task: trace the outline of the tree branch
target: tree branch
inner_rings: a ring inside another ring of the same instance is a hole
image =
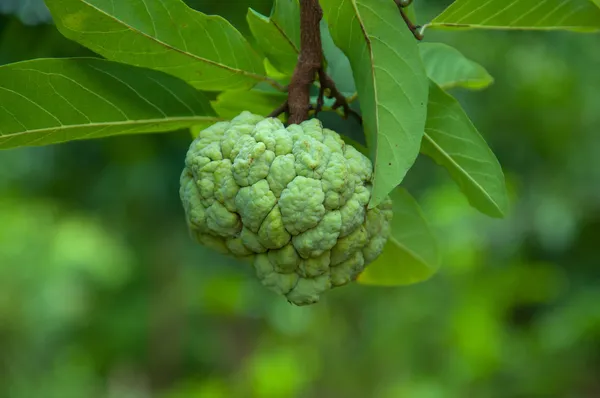
[[[276,117],[285,112],[289,114],[288,124],[298,124],[309,118],[309,111],[314,110],[315,117],[322,110],[324,103],[324,97],[327,89],[329,98],[335,98],[333,109],[343,108],[345,117],[351,114],[358,118],[362,122],[360,115],[350,108],[345,97],[337,88],[332,78],[326,74],[322,64],[323,56],[320,28],[320,22],[324,14],[317,0],[300,0],[300,17],[301,41],[299,57],[288,87],[288,99],[270,114],[269,117]],[[314,107],[310,104],[310,87],[318,75],[320,87],[317,103]]]
[[[300,52],[298,62],[291,79],[288,96],[288,106],[290,114],[288,121],[291,124],[298,124],[307,119],[310,105],[310,86],[314,80],[316,73],[321,66],[322,58],[323,57],[320,30],[320,21],[323,14],[320,6],[318,0],[300,0],[301,40]]]

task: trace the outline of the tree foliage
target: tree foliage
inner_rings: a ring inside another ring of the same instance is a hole
[[[448,172],[473,207],[490,217],[503,217],[510,211],[504,174],[496,157],[449,89],[483,90],[495,81],[485,68],[445,43],[417,41],[430,31],[467,28],[503,30],[570,30],[590,32],[600,29],[600,8],[589,0],[547,1],[520,0],[506,1],[457,0],[420,28],[410,21],[416,17],[410,1],[356,0],[327,0],[317,1],[275,0],[269,17],[249,8],[246,16],[250,34],[245,35],[224,17],[196,11],[180,0],[144,0],[116,3],[111,0],[45,0],[59,31],[67,38],[86,47],[102,58],[39,59],[0,66],[0,148],[46,145],[123,134],[174,131],[186,127],[193,131],[246,110],[265,115],[287,97],[287,110],[297,119],[297,104],[304,101],[300,117],[308,117],[307,109],[360,117],[362,125],[360,137],[347,137],[364,142],[374,165],[373,193],[369,206],[375,206],[392,191],[402,222],[398,222],[388,252],[360,281],[386,285],[427,279],[439,265],[439,258],[423,248],[436,246],[435,238],[427,232],[427,224],[406,190],[399,188],[420,154],[430,157]],[[294,77],[306,64],[306,49],[311,38],[318,41],[318,59],[323,55],[327,68],[305,69],[309,76],[319,74],[312,87]],[[322,9],[316,32],[300,24],[310,7]],[[411,230],[417,237],[402,239]],[[406,254],[414,260],[402,260]],[[311,117],[321,116],[312,110]]]
[[[597,241],[600,234],[600,169],[598,165],[600,112],[598,35],[563,30],[473,28],[430,25],[452,0],[416,0],[411,20],[425,25],[425,39],[417,44],[428,77],[440,87],[440,98],[452,98],[450,109],[464,115],[445,127],[461,125],[474,143],[486,142],[502,165],[509,206],[501,219],[491,218],[469,206],[454,174],[468,182],[469,174],[439,166],[423,149],[399,186],[394,189],[397,222],[391,248],[356,285],[335,291],[316,307],[297,308],[276,300],[252,279],[246,267],[199,246],[187,237],[177,192],[182,157],[191,140],[188,128],[157,134],[120,134],[100,139],[78,139],[54,145],[15,147],[0,152],[0,396],[15,398],[48,397],[239,397],[276,398],[337,396],[430,398],[597,397],[600,330]],[[26,9],[43,4],[42,0],[0,1],[0,12],[15,12],[14,17],[0,15],[0,64],[52,65],[56,58],[103,58],[60,34],[53,24],[28,25]],[[229,21],[260,55],[267,75],[284,86],[292,79],[289,71],[280,71],[248,27],[248,7],[273,20],[271,0],[247,1],[189,0],[185,3],[207,15],[220,15]],[[227,119],[247,108],[265,116],[287,99],[287,93],[266,82],[248,88],[207,91],[182,83],[191,99],[201,92],[219,118]],[[334,42],[325,19],[321,24],[326,69],[355,112],[362,111],[349,59]],[[332,110],[335,99],[327,99],[318,117],[365,153],[369,153],[362,126],[354,115],[344,119],[342,109]],[[299,15],[281,11],[294,2],[278,2],[282,19],[275,18],[300,50]],[[57,104],[66,103],[45,84],[39,95],[28,81],[17,80],[11,72],[0,85],[19,84],[23,92],[43,101],[46,94]],[[134,112],[159,113],[123,85],[128,103],[118,103]],[[158,71],[117,62],[148,73],[127,77],[131,86]],[[476,203],[494,211],[484,192],[471,185]],[[12,111],[10,94],[0,88],[1,105]],[[0,130],[16,122],[0,110]],[[87,107],[68,92],[59,93],[79,108]],[[50,117],[29,102],[27,107],[44,121]],[[146,93],[150,101],[169,101],[170,96]],[[107,75],[100,92],[108,95],[113,85]],[[312,104],[317,104],[319,89],[316,83],[309,94]],[[404,285],[429,278],[427,282],[393,289],[382,285]],[[454,157],[465,171],[473,163]],[[184,109],[173,101],[164,109]],[[460,141],[460,135],[445,138],[447,142]],[[2,7],[17,4],[22,12]],[[192,134],[207,125],[193,125]],[[598,6],[599,0],[579,4]]]

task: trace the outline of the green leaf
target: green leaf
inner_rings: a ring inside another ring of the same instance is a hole
[[[206,98],[202,94],[186,83],[165,73],[94,58],[74,58],[70,59],[39,59],[0,66],[0,149],[24,146],[37,146],[82,139],[96,138],[115,135],[166,131],[189,127],[196,124],[217,119]]]
[[[326,21],[322,20],[321,23],[321,33],[323,52],[324,56],[327,61],[327,65],[326,72],[334,81],[338,90],[348,97],[356,92],[356,87],[349,59],[334,43],[327,25]]]
[[[264,58],[264,66],[268,76],[272,79],[276,81],[283,87],[289,85],[291,80],[291,75],[287,74],[281,72],[272,65],[268,58]],[[266,83],[258,83],[254,88],[258,87]]]
[[[522,29],[559,30],[595,31],[600,29],[600,10],[589,0],[457,0],[425,27],[438,28],[469,28],[492,29]]]
[[[245,110],[265,117],[283,103],[287,99],[287,94],[278,92],[268,92],[257,90],[251,90],[249,91],[227,91],[220,94],[215,101],[210,102],[218,115],[225,119],[231,119],[238,115]]]
[[[394,2],[375,0],[322,0],[321,4],[334,42],[349,58],[360,101],[366,139],[375,166],[373,192],[369,207],[376,206],[401,182],[418,155],[425,124],[428,90],[425,69],[420,57],[416,41],[406,26]]]
[[[278,0],[275,5],[273,17],[269,18],[251,9],[248,10],[247,19],[250,29],[258,44],[265,53],[274,67],[285,74],[291,75],[296,65],[298,57],[298,49],[290,37],[286,33],[283,27],[276,22],[286,17],[282,14],[286,9],[281,9],[281,3],[295,3],[295,1],[285,2]]]
[[[445,90],[456,87],[460,87],[473,90],[479,90],[488,87],[494,80],[484,67],[470,60],[453,47],[442,43],[420,43],[419,48],[429,78]]]
[[[300,9],[298,0],[275,0],[271,16],[271,22],[277,26],[278,30],[284,34],[289,41],[296,48],[296,52],[299,52],[300,44]]]
[[[227,21],[219,16],[208,16],[190,8],[180,0],[138,0],[134,1],[96,0],[45,0],[61,33],[109,59],[116,61],[163,71],[178,77],[198,88],[208,91],[249,88],[258,82],[268,80],[263,66],[262,59],[252,48],[245,38]]]
[[[398,187],[390,195],[393,201],[393,209],[392,230],[390,238],[386,244],[383,252],[374,262],[367,266],[357,280],[360,284],[389,286],[414,284],[428,279],[438,271],[441,261],[441,257],[437,241],[430,229],[416,201],[405,189]]]
[[[456,100],[431,81],[429,98],[427,123],[421,149],[422,153],[430,157],[437,163],[446,168],[467,198],[470,204],[483,213],[493,217],[503,217],[507,211],[508,205],[507,192],[502,168],[491,150]]]
[[[247,16],[248,23],[251,31],[260,47],[265,53],[272,65],[279,71],[285,74],[291,75],[297,62],[298,56],[297,49],[287,39],[278,28],[270,19],[251,9],[249,9]]]

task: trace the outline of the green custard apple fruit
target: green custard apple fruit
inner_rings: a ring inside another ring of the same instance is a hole
[[[389,236],[392,206],[389,196],[376,208],[366,208],[371,196],[373,167],[370,160],[350,145],[346,144],[336,132],[323,127],[318,118],[285,127],[278,118],[265,118],[245,111],[229,121],[218,122],[200,132],[189,148],[181,178],[180,194],[190,232],[199,243],[222,253],[249,260],[261,282],[296,305],[316,304],[322,292],[354,281],[367,265],[380,255]]]

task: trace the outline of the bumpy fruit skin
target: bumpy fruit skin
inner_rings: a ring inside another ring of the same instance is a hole
[[[217,123],[201,131],[188,150],[181,178],[180,194],[190,231],[198,242],[222,253],[249,260],[262,283],[298,306],[316,303],[321,293],[354,280],[366,266],[380,255],[389,236],[392,213],[391,201],[388,196],[378,207],[367,210],[371,194],[372,162],[351,146],[346,144],[336,132],[323,127],[316,118],[286,128],[277,118],[264,118],[245,111],[230,121]]]

